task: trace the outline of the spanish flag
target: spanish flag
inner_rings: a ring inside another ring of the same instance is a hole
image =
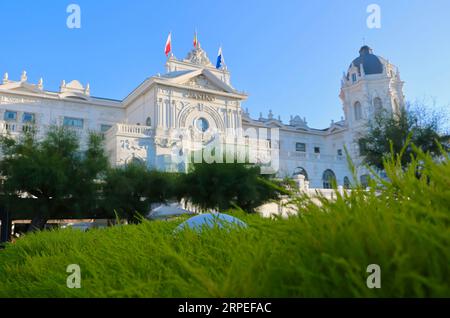
[[[197,48],[199,43],[198,44],[198,39],[197,32],[195,32],[193,43],[194,48]]]

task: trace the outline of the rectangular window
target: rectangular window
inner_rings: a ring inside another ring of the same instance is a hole
[[[32,113],[24,113],[22,117],[22,122],[25,123],[34,123],[35,121],[35,115]]]
[[[9,111],[5,111],[4,118],[5,121],[16,121],[17,119],[17,112]]]
[[[314,152],[315,154],[319,154],[320,152],[320,147],[314,147]]]
[[[101,127],[101,132],[105,132],[109,130],[112,126],[113,125],[102,124]]]
[[[342,149],[338,149],[337,151],[337,155],[340,156],[344,155],[343,154]]]
[[[67,117],[64,117],[63,125],[67,127],[83,128],[84,124],[84,120],[83,119]]]
[[[354,72],[352,75],[352,81],[355,82],[356,82],[357,78],[356,74]]]
[[[304,143],[296,143],[296,151],[299,152],[306,152],[306,144]]]
[[[366,153],[366,144],[363,140],[359,140],[357,148],[359,148],[359,154],[360,156],[364,156]]]

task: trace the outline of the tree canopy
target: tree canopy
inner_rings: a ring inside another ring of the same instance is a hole
[[[432,112],[421,106],[417,106],[413,108],[409,106],[403,109],[397,116],[385,111],[376,115],[374,119],[368,122],[367,129],[364,135],[358,139],[361,154],[364,158],[364,162],[381,170],[383,169],[383,159],[392,153],[399,154],[404,146],[408,141],[432,156],[439,156],[441,153],[441,147],[448,151],[448,134],[444,133],[441,122],[442,114]],[[407,147],[404,154],[401,158],[401,162],[403,167],[407,166],[415,156],[415,153],[411,147]]]
[[[270,176],[261,175],[259,166],[242,163],[196,163],[191,166],[189,173],[183,176],[182,189],[182,193],[194,204],[204,209],[229,209],[235,205],[248,212],[254,212],[255,208],[263,204],[272,199],[277,199],[282,192],[282,188],[270,180]]]
[[[150,210],[152,203],[166,203],[167,200],[177,197],[174,188],[176,175],[149,169],[143,164],[134,162],[123,166],[109,169],[106,174],[103,185],[103,201],[102,205],[110,214],[117,213],[118,217],[127,219],[131,223],[138,223],[141,216],[145,216]]]
[[[47,221],[52,218],[102,217],[127,219],[131,223],[138,223],[151,209],[153,203],[164,203],[185,200],[203,209],[228,209],[237,206],[248,212],[254,212],[257,207],[272,199],[277,199],[284,189],[268,176],[261,175],[259,166],[242,163],[205,163],[193,164],[187,174],[163,172],[149,169],[144,163],[133,162],[119,167],[110,167],[104,151],[102,136],[94,133],[89,134],[88,138],[80,140],[76,130],[55,126],[49,128],[45,134],[38,137],[34,131],[29,131],[17,138],[8,135],[0,137],[0,147],[2,151],[0,162],[0,175],[3,181],[1,190],[9,206],[21,211],[25,208],[28,216],[32,215],[31,230],[43,229]]]
[[[3,155],[0,164],[0,172],[3,179],[3,191],[10,204],[19,199],[28,199],[35,216],[32,221],[31,229],[41,229],[49,218],[53,217],[60,210],[91,210],[95,207],[99,188],[98,178],[109,164],[103,150],[101,135],[90,134],[85,149],[82,149],[75,131],[61,127],[50,127],[43,139],[38,140],[35,132],[27,132],[20,139],[15,139],[10,136],[0,136],[0,145]]]

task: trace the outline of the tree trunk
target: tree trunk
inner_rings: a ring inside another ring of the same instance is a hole
[[[9,241],[10,239],[12,223],[7,210],[5,207],[0,207],[0,219],[1,223],[0,238],[0,243],[4,243]]]
[[[28,232],[32,232],[39,231],[43,230],[48,220],[49,219],[40,213],[36,215],[32,219]]]
[[[29,226],[28,232],[34,232],[43,230],[48,220],[49,210],[48,210],[50,205],[48,204],[47,200],[43,199],[45,200],[38,200],[38,203],[36,207],[36,212],[34,216],[31,221],[30,228]]]

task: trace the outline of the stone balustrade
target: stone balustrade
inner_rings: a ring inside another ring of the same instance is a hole
[[[318,161],[316,160],[321,160],[329,162],[339,162],[344,161],[346,160],[345,156],[341,155],[319,154],[302,152],[290,151],[280,151],[280,157],[287,158],[291,158],[309,160]]]
[[[135,125],[121,124],[117,124],[117,132],[122,133],[136,135],[141,135],[150,136],[151,134],[151,130],[152,128],[148,126]]]
[[[131,137],[138,137],[147,138],[151,136],[152,136],[152,127],[146,126],[137,125],[123,124],[117,124],[113,126],[112,126],[109,130],[105,132],[105,136],[109,136],[112,137],[118,135],[125,135]]]
[[[34,125],[29,123],[22,123],[11,121],[0,121],[0,134],[7,134],[16,135],[21,133],[26,132],[32,129]]]

